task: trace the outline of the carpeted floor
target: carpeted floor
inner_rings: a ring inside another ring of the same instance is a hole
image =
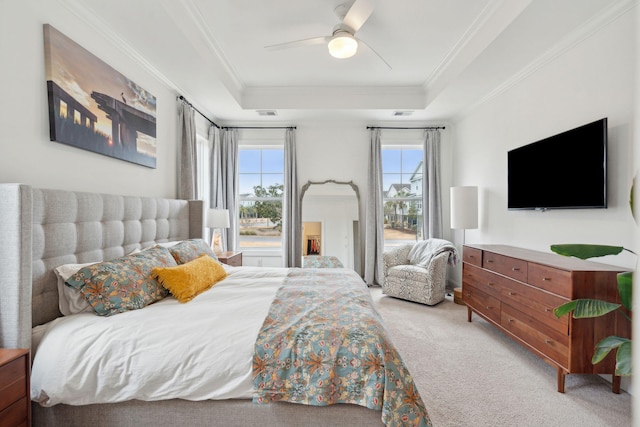
[[[618,395],[612,393],[608,382],[596,375],[567,375],[564,394],[556,392],[556,370],[477,316],[468,324],[466,306],[454,304],[450,296],[440,304],[431,307],[382,295],[381,288],[370,288],[373,300],[396,346],[413,376],[435,427],[454,426],[536,426],[593,427],[614,426],[632,426],[631,396],[624,392]]]

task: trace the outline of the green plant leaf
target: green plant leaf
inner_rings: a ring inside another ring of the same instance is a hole
[[[632,371],[631,366],[631,348],[632,344],[630,339],[614,336],[610,336],[603,339],[596,345],[594,354],[592,358],[592,363],[595,364],[600,363],[612,350],[616,350],[616,368],[615,373],[616,375],[627,376],[631,375]]]
[[[618,283],[618,289],[622,304],[627,310],[631,311],[632,301],[632,293],[633,273],[631,272],[619,273],[617,277]]]
[[[596,345],[594,354],[592,358],[592,363],[596,364],[602,361],[609,353],[611,351],[620,347],[625,343],[629,343],[632,341],[629,339],[616,336],[608,336],[599,341]]]
[[[577,304],[577,301],[570,301],[570,302],[563,304],[560,306],[555,308],[554,310],[554,314],[559,318],[569,313],[574,310]]]
[[[634,218],[635,219],[634,200],[634,190],[636,177],[635,175],[632,181],[632,184],[630,192],[629,203],[632,215]]]
[[[620,253],[624,250],[624,247],[620,246],[597,245],[591,244],[557,244],[555,245],[551,245],[550,250],[560,255],[577,257],[584,260],[585,259],[610,255],[616,255]]]
[[[621,304],[612,303],[610,302],[592,299],[578,299],[564,304],[554,309],[554,314],[559,317],[573,310],[573,317],[577,319],[582,318],[589,318],[602,316],[621,307]]]
[[[616,357],[616,375],[627,376],[632,375],[632,369],[631,362],[632,364],[631,351],[632,347],[631,340],[628,340],[628,342],[623,343],[619,346]]]

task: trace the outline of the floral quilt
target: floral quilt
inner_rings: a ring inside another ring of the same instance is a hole
[[[311,269],[292,269],[276,295],[256,341],[253,363],[254,403],[282,401],[320,406],[342,403],[354,404],[381,411],[381,419],[386,426],[432,426],[428,414],[411,376],[390,340],[374,307],[367,286],[353,270]]]

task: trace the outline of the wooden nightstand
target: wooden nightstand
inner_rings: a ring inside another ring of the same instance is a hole
[[[230,266],[242,266],[242,252],[228,251],[216,254],[220,262],[226,264]]]
[[[30,426],[30,386],[29,381],[30,359],[28,349],[0,349],[0,426],[5,426],[9,427],[18,426]]]

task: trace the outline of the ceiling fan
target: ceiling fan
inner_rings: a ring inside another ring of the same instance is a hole
[[[376,0],[355,0],[352,4],[346,3],[338,5],[334,10],[341,22],[334,27],[331,35],[329,36],[311,38],[267,46],[265,48],[271,50],[277,50],[289,48],[322,44],[327,44],[329,52],[335,58],[343,59],[352,57],[356,52],[360,43],[368,48],[382,60],[390,70],[392,68],[386,60],[365,42],[361,39],[356,37],[355,34],[369,18],[375,7]]]

